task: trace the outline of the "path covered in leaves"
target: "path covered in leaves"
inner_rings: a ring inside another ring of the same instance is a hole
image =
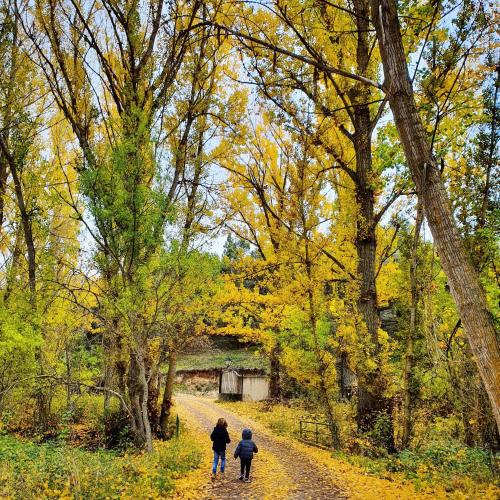
[[[206,434],[205,446],[211,447],[209,435],[219,417],[227,419],[231,442],[228,447],[225,477],[219,478],[213,483],[210,479],[210,463],[205,463],[207,480],[204,489],[206,499],[335,499],[346,498],[329,470],[315,463],[307,456],[301,455],[283,439],[278,439],[260,425],[249,419],[238,416],[208,399],[190,395],[179,395],[175,398],[183,411],[183,415],[191,420],[192,424],[199,426]],[[259,448],[259,452],[253,461],[252,468],[252,483],[244,483],[238,480],[239,470],[239,461],[233,458],[234,450],[240,438],[242,429],[246,427],[251,428],[254,434],[254,440]]]

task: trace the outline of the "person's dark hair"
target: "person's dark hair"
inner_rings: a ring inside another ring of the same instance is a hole
[[[219,418],[217,422],[217,426],[227,428],[228,425],[226,420],[223,418]]]

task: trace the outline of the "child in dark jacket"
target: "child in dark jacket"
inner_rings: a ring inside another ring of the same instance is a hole
[[[226,445],[231,441],[227,429],[228,424],[224,418],[218,418],[217,424],[212,432],[210,437],[213,443],[212,448],[214,452],[214,457],[212,471],[212,478],[215,479],[219,458],[221,462],[220,468],[220,472],[224,474],[226,459]]]
[[[239,457],[241,466],[241,473],[238,480],[243,480],[246,482],[250,482],[249,476],[250,472],[251,464],[254,454],[258,452],[258,448],[252,439],[252,433],[250,429],[244,429],[242,433],[242,440],[238,444],[234,454],[235,459]]]

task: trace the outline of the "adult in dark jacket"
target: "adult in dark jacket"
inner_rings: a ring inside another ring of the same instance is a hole
[[[213,443],[212,448],[214,452],[214,457],[212,471],[212,478],[214,479],[216,475],[218,463],[220,458],[221,463],[219,472],[224,473],[226,461],[226,445],[231,441],[227,429],[228,424],[224,418],[219,418],[217,424],[212,432],[210,437]]]
[[[239,478],[241,480],[245,480],[245,482],[250,482],[249,476],[250,472],[251,464],[254,454],[258,452],[258,448],[252,439],[252,433],[250,429],[244,429],[242,432],[242,440],[238,444],[234,455],[235,459],[239,457],[240,458],[241,472]]]

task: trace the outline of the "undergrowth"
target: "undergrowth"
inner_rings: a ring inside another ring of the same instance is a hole
[[[0,435],[0,497],[19,499],[32,498],[58,498],[62,497],[82,499],[127,498],[153,498],[164,497],[173,491],[176,479],[199,467],[202,454],[196,439],[190,437],[188,432],[182,432],[179,438],[166,442],[156,442],[154,454],[122,454],[106,450],[89,451],[69,446],[57,441],[43,444],[38,444],[10,435]]]

